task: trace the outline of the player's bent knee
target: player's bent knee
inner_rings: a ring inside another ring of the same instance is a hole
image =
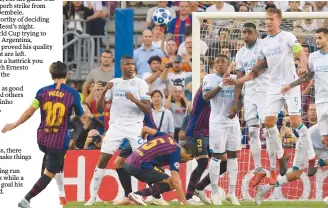
[[[228,159],[237,158],[237,151],[227,151],[227,157]]]
[[[264,123],[266,128],[271,128],[275,126],[277,118],[276,120],[276,117],[271,116],[267,116],[265,119]]]
[[[101,153],[100,156],[98,163],[98,168],[102,169],[106,168],[107,165],[112,156],[111,154],[103,153]]]
[[[159,182],[155,182],[158,183],[166,183],[170,186],[170,190],[174,190],[174,186],[173,182],[172,177],[168,177],[168,178],[163,180]]]
[[[298,127],[302,124],[302,120],[300,115],[290,115],[290,120],[293,128],[297,128]]]
[[[124,158],[119,156],[115,159],[114,163],[115,169],[123,168],[124,167],[124,163],[126,158]]]

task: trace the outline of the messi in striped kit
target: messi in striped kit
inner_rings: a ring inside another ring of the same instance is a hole
[[[62,171],[65,155],[69,145],[68,124],[73,108],[76,115],[80,117],[83,113],[79,92],[65,84],[67,76],[67,66],[59,61],[54,63],[50,67],[50,73],[55,83],[51,85],[42,88],[37,92],[36,96],[31,105],[22,115],[17,122],[10,124],[6,124],[2,131],[4,133],[14,129],[29,119],[39,107],[40,108],[41,116],[41,122],[37,132],[37,140],[40,150],[45,153],[43,161],[42,175],[25,197],[19,202],[18,207],[25,208],[30,208],[30,200],[44,190],[54,177],[58,173]]]

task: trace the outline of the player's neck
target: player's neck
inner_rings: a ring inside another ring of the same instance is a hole
[[[221,74],[217,72],[215,72],[216,75],[220,77],[221,77],[225,74]]]
[[[57,84],[59,83],[62,84],[66,84],[66,79],[54,79],[54,83],[58,83]]]
[[[255,44],[257,40],[256,38],[256,40],[248,44],[246,44],[246,47],[249,49],[251,49]]]
[[[326,47],[322,47],[321,49],[321,53],[326,54],[328,53],[328,44]]]
[[[280,34],[280,29],[277,30],[267,31],[267,34],[270,36],[274,36],[278,34],[279,32]]]
[[[129,80],[134,78],[134,76],[129,77],[131,76],[122,76],[122,79],[125,80]]]

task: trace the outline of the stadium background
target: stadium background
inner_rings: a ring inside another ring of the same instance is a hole
[[[86,14],[87,9],[96,11],[89,2],[75,2],[76,6],[69,2],[64,2],[63,9],[64,28],[63,41],[64,62],[70,67],[70,84],[82,92],[82,85],[90,72],[101,65],[101,54],[106,49],[111,49],[114,58],[113,65],[116,77],[120,76],[119,60],[121,56],[128,54],[133,56],[133,51],[142,45],[142,32],[147,28],[145,19],[150,8],[157,6],[158,2],[153,1],[141,2],[109,2],[103,1],[101,10],[102,14],[97,17],[91,26]],[[202,54],[203,68],[206,72],[211,72],[211,62],[216,55],[223,53],[231,59],[232,67],[235,63],[234,58],[237,51],[242,45],[240,27],[246,21],[235,21],[231,20],[213,23],[205,22],[201,25],[201,37],[207,46]],[[99,150],[70,150],[67,156],[64,174],[65,178],[65,188],[68,201],[85,201],[89,199],[90,182],[99,156]],[[292,182],[286,186],[277,189],[269,196],[271,200],[296,199],[312,199],[320,200],[328,195],[328,171],[324,169],[318,171],[317,175],[310,178],[304,173],[301,181]],[[241,110],[240,115],[243,135],[242,139],[243,147],[238,156],[239,170],[236,195],[246,200],[254,197],[254,188],[248,187],[249,181],[252,176],[253,162],[249,150],[247,129],[243,120]],[[284,30],[294,31],[302,44],[303,48],[310,53],[316,50],[313,32],[320,22],[310,23],[302,21],[285,20],[282,26]],[[105,177],[100,188],[99,196],[102,201],[111,201],[121,199],[124,194],[117,177],[112,160],[108,167]],[[247,12],[262,12],[269,5],[274,5],[283,11],[290,10],[290,2],[257,2],[256,4],[247,2],[224,2],[224,11]],[[313,125],[316,121],[313,96],[314,96],[313,81],[302,86],[302,94],[303,122],[308,126]],[[278,126],[281,131],[283,144],[287,151],[293,152],[298,134],[284,136],[287,129],[289,133],[288,116],[283,109],[279,116]],[[320,3],[312,2],[301,2],[297,7],[299,12],[320,11]],[[211,1],[190,2],[189,11],[205,11],[215,2]],[[182,165],[180,172],[184,188],[186,188],[193,165],[192,163]],[[269,162],[265,148],[265,141],[262,134],[262,163],[268,170]],[[179,1],[175,2],[168,2],[168,6],[176,12],[176,16],[179,17]],[[164,198],[169,201],[176,199],[175,191],[164,194]],[[263,22],[255,21],[260,30],[260,38],[265,36]],[[225,174],[219,184],[223,189],[227,190],[227,177]],[[133,179],[133,189],[140,189],[145,185]],[[186,38],[185,34],[175,34],[176,37]],[[321,9],[328,12],[328,4]],[[71,15],[73,10],[77,15]],[[88,16],[93,16],[92,11]],[[92,112],[96,116],[100,115]]]

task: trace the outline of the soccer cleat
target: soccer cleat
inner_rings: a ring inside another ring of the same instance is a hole
[[[326,204],[327,206],[328,204],[328,197],[327,195],[324,199],[324,201]]]
[[[226,199],[232,203],[232,205],[235,205],[240,206],[241,205],[238,198],[237,198],[235,194],[228,194],[226,198]]]
[[[262,202],[266,193],[271,189],[271,185],[265,184],[267,185],[260,185],[257,187],[257,191],[255,199],[255,201],[257,205],[261,205]]]
[[[318,165],[319,162],[317,158],[315,157],[314,159],[310,160],[309,161],[308,176],[312,176],[315,175],[319,167],[319,163]]]
[[[283,154],[282,158],[279,159],[280,169],[280,175],[283,176],[285,175],[288,169],[288,165],[289,155],[290,157],[289,153],[284,152],[284,156]]]
[[[132,191],[128,196],[129,199],[133,201],[137,204],[140,205],[147,206],[147,205],[143,200],[142,196],[134,193]]]
[[[25,198],[23,199],[19,202],[18,207],[23,208],[31,208],[29,203]]]
[[[266,173],[264,172],[254,172],[254,175],[252,179],[251,180],[250,186],[251,185],[253,187],[257,186],[261,181],[264,177],[265,179]]]
[[[268,182],[272,185],[275,185],[277,181],[277,175],[275,171],[276,170],[271,170],[270,173],[270,182]]]
[[[86,206],[91,206],[95,204],[96,202],[96,198],[91,198],[83,205]]]
[[[213,205],[222,205],[222,202],[220,198],[220,194],[218,193],[214,194],[211,194],[211,199],[213,203]]]
[[[197,190],[197,188],[194,192],[194,193],[200,200],[206,204],[211,204],[211,200],[210,199],[206,197],[205,192],[202,190]]]
[[[202,202],[198,202],[196,201],[192,198],[191,198],[187,200],[188,204],[191,205],[195,205],[199,206],[204,205]]]
[[[66,197],[61,197],[59,199],[60,201],[60,205],[67,205]]]
[[[150,200],[150,204],[155,205],[166,206],[168,206],[171,205],[162,198],[158,199],[154,197],[153,197],[151,201]]]

